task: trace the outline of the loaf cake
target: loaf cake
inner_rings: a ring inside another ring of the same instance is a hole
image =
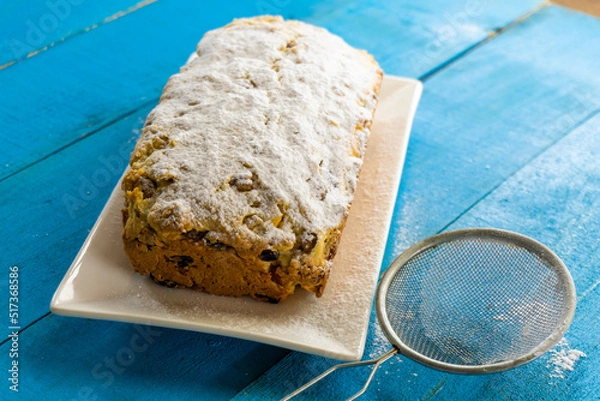
[[[198,45],[195,56],[169,79],[158,104],[147,118],[140,138],[131,156],[130,167],[122,182],[125,197],[123,239],[126,253],[136,271],[170,287],[186,287],[210,293],[237,297],[244,295],[271,302],[283,300],[299,286],[319,296],[323,293],[355,190],[382,79],[382,71],[369,54],[351,47],[340,38],[321,28],[297,21],[285,21],[280,17],[263,16],[236,20],[226,26],[206,33]]]

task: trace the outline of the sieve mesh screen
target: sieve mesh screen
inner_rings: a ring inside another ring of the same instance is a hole
[[[466,237],[447,241],[426,249],[412,257],[400,267],[390,282],[385,299],[385,307],[391,328],[405,347],[434,360],[455,365],[470,366],[488,365],[516,359],[530,353],[563,323],[567,308],[568,289],[552,264],[527,249],[497,238],[477,237]]]

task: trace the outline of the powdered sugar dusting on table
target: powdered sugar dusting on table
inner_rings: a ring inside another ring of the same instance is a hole
[[[575,349],[571,349],[566,338],[562,338],[553,349],[549,350],[550,357],[548,361],[547,367],[551,369],[550,377],[564,379],[566,372],[573,371],[576,363],[579,359],[586,356],[585,352]]]
[[[392,348],[390,341],[386,336],[378,322],[371,323],[373,324],[371,341],[369,345],[369,358],[375,358],[380,356]]]
[[[376,100],[374,92],[380,70],[368,55],[349,46],[340,38],[322,29],[299,22],[273,17],[237,21],[223,28],[207,33],[197,47],[197,56],[169,80],[159,104],[149,116],[137,149],[153,149],[148,158],[133,159],[132,168],[142,169],[153,181],[170,183],[161,187],[148,216],[149,224],[160,224],[162,229],[182,232],[192,229],[226,234],[217,241],[263,247],[266,242],[281,249],[290,248],[295,240],[292,228],[303,227],[303,232],[323,232],[338,227],[345,217],[355,189]]]

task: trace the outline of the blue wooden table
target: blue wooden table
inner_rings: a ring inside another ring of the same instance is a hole
[[[251,342],[199,333],[112,322],[61,317],[49,313],[50,298],[79,249],[122,172],[146,115],[153,108],[168,77],[178,71],[204,32],[238,17],[269,13],[299,19],[325,27],[374,54],[387,73],[422,79],[425,88],[414,125],[382,270],[406,247],[435,233],[460,227],[489,226],[517,231],[545,243],[563,259],[573,275],[579,298],[573,325],[553,351],[516,370],[482,376],[460,376],[434,371],[402,357],[391,360],[376,376],[365,400],[600,400],[600,19],[536,0],[392,1],[356,0],[352,1],[268,0],[247,1],[135,0],[34,0],[26,2],[6,0],[0,4],[0,231],[2,235],[0,258],[0,322],[4,335],[0,346],[1,400],[260,400],[277,399],[336,361]],[[342,399],[360,389],[366,370],[337,374],[306,394],[303,400]],[[373,314],[365,354],[369,358],[389,348]]]

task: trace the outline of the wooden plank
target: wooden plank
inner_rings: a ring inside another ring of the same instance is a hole
[[[36,0],[27,2],[17,1],[3,1],[0,6],[0,68],[24,59],[43,49],[51,48],[75,36],[115,19],[123,16],[135,9],[150,4],[157,0],[130,0],[126,1],[118,0],[107,0],[100,2],[77,0]]]
[[[576,361],[574,371],[560,369],[564,377],[555,377],[557,363],[548,354],[516,370],[485,376],[458,376],[432,370],[405,358],[394,359],[381,368],[365,398],[372,400],[407,399],[445,399],[578,400],[599,399],[600,340],[596,328],[599,317],[600,282],[598,234],[600,230],[600,182],[597,173],[600,169],[600,140],[597,134],[600,100],[596,94],[600,86],[597,74],[600,61],[588,55],[597,53],[599,44],[594,38],[600,34],[600,21],[557,7],[549,7],[466,56],[425,83],[424,93],[414,127],[386,257],[389,262],[410,244],[448,228],[475,226],[495,226],[528,234],[546,243],[563,258],[572,271],[581,298],[572,327],[566,336],[570,347],[557,347],[555,351],[577,349],[588,355]],[[298,353],[291,353],[262,377],[239,393],[233,400],[276,400],[332,365],[334,361]],[[307,394],[304,399],[324,399],[343,398],[358,390],[368,373],[363,370],[336,375]],[[390,348],[373,314],[364,357],[375,357]]]
[[[569,266],[579,294],[584,294],[600,280],[600,243],[597,238],[600,230],[600,138],[598,134],[600,123],[600,115],[597,111],[595,115],[513,176],[474,206],[448,229],[454,229],[469,226],[489,226],[517,230],[546,244]]]
[[[493,32],[508,25],[518,18],[539,6],[543,2],[534,0],[522,1],[433,1],[416,3],[409,0],[383,2],[376,0],[361,0],[345,1],[339,0],[334,2],[324,2],[318,7],[313,15],[305,19],[310,22],[327,28],[346,39],[351,45],[370,50],[386,72],[391,74],[418,78],[428,73],[486,38]]]
[[[481,2],[474,0],[466,5],[461,1],[428,3],[424,8],[416,7],[408,0],[401,2],[388,1],[379,3],[337,2],[333,5],[322,5],[317,1],[260,0],[256,2],[239,2],[227,7],[216,1],[199,3],[191,0],[174,0],[157,2],[65,42],[20,63],[0,71],[0,100],[1,131],[5,150],[0,155],[0,180],[82,137],[92,133],[158,97],[168,77],[182,65],[205,31],[225,24],[233,18],[265,12],[281,13],[285,16],[303,19],[329,27],[341,34],[354,44],[366,48],[375,54],[389,74],[419,76],[486,37],[491,31],[530,10],[539,0],[500,2]],[[382,19],[386,23],[374,24],[361,22]]]
[[[547,355],[530,368],[521,370],[520,375],[507,375],[502,381],[493,379],[494,386],[487,386],[486,395],[491,398],[507,397],[513,400],[526,390],[533,400],[542,394],[549,399],[588,400],[600,394],[600,384],[597,380],[600,370],[600,336],[597,330],[597,324],[600,319],[600,290],[598,286],[600,282],[600,244],[597,239],[600,231],[600,138],[597,131],[600,124],[600,113],[596,115],[518,172],[471,209],[448,229],[478,226],[488,226],[508,229],[522,233],[538,240],[550,247],[567,265],[574,279],[579,296],[577,314],[566,337],[570,348],[583,352],[587,355],[575,363],[574,370],[560,369],[565,378],[553,377],[555,367],[561,368],[552,362],[551,355]],[[444,393],[450,398],[459,397],[464,392],[457,387]]]
[[[600,50],[600,43],[595,39],[600,33],[600,23],[597,19],[559,7],[553,6],[545,9],[473,52],[428,81],[416,116],[394,217],[384,265],[413,243],[441,230],[471,205],[524,165],[533,157],[561,138],[575,126],[600,108],[597,91],[600,87],[600,77],[594,72],[600,70],[600,59],[587,56]],[[578,63],[569,63],[564,60],[582,60]]]
[[[69,318],[51,315],[20,335],[19,340],[19,394],[12,393],[5,382],[0,389],[0,398],[4,400],[60,400],[79,401],[102,400],[227,400],[281,358],[288,351],[252,342],[188,331],[83,319]],[[0,347],[3,370],[8,366],[9,342]],[[8,374],[4,373],[3,382]]]
[[[33,0],[26,3],[17,1],[5,1],[0,4],[0,39],[0,69],[5,68],[23,59],[31,57],[58,45],[77,36],[123,17],[144,7],[151,5],[160,0],[107,0],[100,2],[92,2],[80,0]],[[281,14],[301,16],[309,12],[312,6],[310,1],[268,0],[258,0],[253,3],[242,4],[241,0],[235,0],[229,3],[232,9],[238,7],[245,8],[249,5],[255,14]],[[212,8],[221,6],[218,2],[204,2],[201,6],[205,12],[211,12]]]
[[[597,17],[600,17],[600,3],[594,0],[553,0],[553,4],[554,3],[580,11],[584,12]]]
[[[148,106],[98,133],[1,182],[2,200],[0,204],[0,216],[5,234],[9,240],[3,244],[0,260],[3,267],[18,266],[23,289],[27,295],[20,298],[20,323],[22,328],[49,311],[50,300],[61,279],[73,260],[111,192],[125,168],[144,118],[152,107]],[[0,308],[6,310],[8,299],[4,297],[0,301]]]

